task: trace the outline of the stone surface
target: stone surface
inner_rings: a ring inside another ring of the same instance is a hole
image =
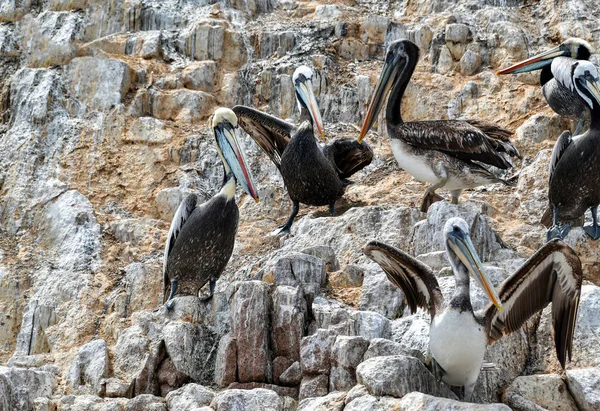
[[[106,344],[104,340],[98,339],[90,342],[82,346],[79,351],[72,364],[69,374],[69,383],[73,391],[79,393],[90,393],[96,395],[100,395],[103,391],[100,380],[108,375],[108,354]]]
[[[221,392],[216,395],[211,403],[211,407],[218,411],[240,410],[255,411],[283,411],[283,401],[275,392],[265,389],[259,388],[252,390],[248,390],[232,389]]]
[[[538,409],[569,410],[576,409],[577,407],[567,388],[567,384],[557,375],[548,374],[544,375],[521,376],[515,379],[503,394],[502,399],[505,404],[517,409]]]
[[[293,361],[300,359],[300,341],[304,335],[305,325],[305,320],[307,316],[307,307],[301,289],[297,287],[283,286],[278,286],[273,293],[272,337],[274,355],[279,356],[283,356]]]
[[[336,340],[336,335],[333,331],[326,329],[318,329],[315,334],[305,337],[301,340],[300,351],[300,362],[303,374],[329,374],[330,366],[331,352]]]
[[[590,368],[567,370],[567,378],[566,380],[569,391],[572,395],[578,406],[582,410],[588,411],[600,409],[600,370],[597,366],[596,368]]]
[[[329,391],[329,376],[325,374],[318,375],[307,375],[302,378],[300,387],[299,392],[299,400],[302,402],[303,399],[316,397],[321,397],[326,395]]]
[[[362,310],[374,311],[388,318],[393,319],[398,318],[402,313],[404,301],[404,295],[401,289],[392,284],[388,279],[386,275],[377,264],[369,264],[368,268],[365,272],[365,277],[363,281],[362,290],[359,304]]]
[[[301,383],[302,377],[302,372],[300,364],[297,360],[285,370],[279,377],[280,382],[284,385],[295,386]]]
[[[400,398],[413,391],[418,391],[437,396],[455,399],[456,395],[443,383],[437,383],[433,376],[417,358],[406,356],[382,356],[371,358],[361,363],[357,368],[357,381],[366,387],[370,394],[377,396],[387,395]]]
[[[362,362],[364,354],[369,345],[368,341],[361,337],[356,337],[338,336],[333,346],[331,354],[331,363],[329,387],[330,391],[346,391],[356,385],[356,367]]]
[[[48,372],[22,369],[11,367],[0,367],[0,408],[6,410],[32,409],[34,400],[39,397],[45,397],[49,398],[52,394],[57,384],[55,376]]]
[[[463,402],[442,398],[438,398],[418,392],[411,392],[403,397],[400,401],[397,409],[401,411],[418,410],[435,410],[450,409],[458,411],[508,411],[511,409],[503,404],[475,404]]]
[[[168,409],[175,409],[183,411],[191,411],[203,406],[209,406],[215,397],[215,393],[208,388],[197,384],[192,383],[186,385],[179,389],[171,392],[165,398]]]
[[[127,404],[126,411],[167,411],[167,406],[164,398],[158,397],[148,394],[142,394],[130,400]]]
[[[215,383],[221,387],[225,387],[236,380],[237,372],[237,345],[231,334],[228,333],[220,339],[217,354],[214,379]]]
[[[344,409],[344,400],[347,393],[341,392],[334,392],[322,397],[316,398],[310,398],[302,400],[299,402],[297,411],[340,411]]]

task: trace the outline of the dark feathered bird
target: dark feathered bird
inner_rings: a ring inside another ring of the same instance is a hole
[[[453,203],[457,203],[461,192],[465,189],[495,183],[514,185],[509,181],[497,177],[481,164],[507,169],[511,168],[512,164],[509,157],[520,157],[519,152],[510,141],[509,137],[512,133],[494,124],[475,120],[448,120],[409,122],[404,122],[401,115],[401,100],[416,66],[419,55],[418,47],[407,39],[391,43],[387,51],[385,61],[364,122],[359,139],[361,141],[374,123],[388,95],[386,111],[386,124],[393,152],[399,166],[419,181],[431,184],[427,189],[421,205],[421,210],[426,211],[431,203],[440,199],[434,192],[440,187],[451,191]]]
[[[239,218],[239,211],[235,201],[236,181],[240,183],[244,190],[258,202],[258,197],[243,153],[236,139],[237,118],[231,110],[224,108],[218,108],[213,116],[212,125],[216,140],[217,150],[224,168],[224,181],[220,192],[203,204],[197,206],[197,197],[193,194],[188,196],[179,207],[172,221],[165,248],[163,267],[164,295],[167,308],[172,308],[175,294],[196,295],[205,284],[210,281],[210,298],[213,294],[216,281],[224,270],[231,256],[235,242]]]
[[[233,109],[238,118],[240,126],[252,137],[280,170],[289,195],[293,203],[293,210],[288,220],[280,229],[280,233],[288,232],[298,212],[300,203],[315,206],[330,205],[330,215],[334,215],[334,202],[343,196],[345,187],[350,183],[347,179],[355,173],[370,164],[374,153],[369,146],[360,144],[353,138],[338,138],[324,146],[319,145],[314,137],[313,125],[317,130],[319,135],[324,136],[322,120],[312,88],[312,72],[307,66],[301,66],[295,71],[293,78],[300,115],[300,124],[296,126],[250,107],[236,105]]]
[[[369,242],[364,248],[365,254],[380,265],[392,283],[403,290],[410,308],[413,313],[419,308],[428,310],[431,316],[429,351],[433,358],[434,372],[449,385],[464,386],[465,399],[469,399],[473,391],[481,369],[486,348],[504,336],[520,329],[530,317],[552,303],[552,321],[555,333],[555,346],[558,359],[564,369],[567,357],[571,358],[572,344],[583,274],[579,258],[569,246],[558,240],[548,242],[498,287],[497,294],[488,279],[471,241],[466,222],[458,217],[447,220],[444,230],[447,254],[453,269],[456,285],[452,298],[448,301],[444,300],[436,278],[431,269],[419,261],[398,249],[376,241]],[[473,276],[492,302],[485,309],[474,313],[470,300],[470,286],[469,275]]]
[[[575,60],[588,60],[594,51],[588,42],[578,38],[571,38],[552,49],[541,53],[498,72],[497,74],[522,73],[541,69],[540,80],[543,94],[550,107],[558,114],[579,122],[574,135],[578,135],[582,130],[584,122],[590,119],[590,112],[587,104],[574,90],[564,85],[564,81],[558,79],[571,77],[570,69]]]

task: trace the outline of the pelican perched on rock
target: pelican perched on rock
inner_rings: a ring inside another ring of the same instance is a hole
[[[324,137],[323,124],[318,106],[312,88],[312,71],[306,66],[301,66],[294,71],[293,79],[297,101],[300,111],[300,125],[296,126],[250,107],[237,106],[232,109],[238,117],[240,125],[257,143],[276,165],[280,171],[289,195],[293,203],[293,210],[288,220],[280,229],[279,233],[288,233],[299,210],[299,203],[316,206],[329,205],[330,215],[334,216],[334,203],[343,196],[346,186],[352,182],[346,179],[368,165],[372,160],[373,152],[370,147],[360,144],[353,138],[339,138],[324,146],[320,146],[314,138],[313,125],[320,135]]]
[[[543,94],[550,107],[558,114],[579,121],[574,135],[579,134],[583,127],[584,121],[589,119],[589,112],[588,105],[575,91],[564,86],[564,81],[558,80],[571,77],[570,69],[575,60],[588,60],[593,52],[591,45],[587,42],[578,38],[571,38],[552,49],[541,53],[498,72],[497,74],[522,73],[541,69],[540,80]]]
[[[593,221],[592,225],[584,226],[585,232],[595,240],[600,239],[600,228],[598,224],[597,210],[600,200],[600,77],[596,68],[591,62],[572,60],[568,71],[570,76],[557,77],[557,82],[579,96],[590,110],[591,114],[591,122],[589,130],[581,135],[572,137],[570,131],[564,131],[558,139],[553,150],[549,170],[549,188],[548,195],[553,217],[553,225],[547,233],[548,239],[556,237],[564,238],[570,229],[570,224],[561,225],[561,222],[572,221],[581,217],[587,209],[591,210]]]
[[[215,112],[211,122],[216,141],[217,149],[224,168],[224,178],[221,190],[207,202],[197,205],[197,196],[191,193],[180,205],[173,218],[166,242],[163,265],[164,295],[169,291],[166,305],[169,310],[173,305],[173,297],[177,294],[195,295],[210,280],[210,298],[213,294],[216,282],[230,259],[234,246],[239,218],[239,211],[235,199],[237,181],[251,197],[258,201],[255,185],[246,163],[245,157],[235,137],[235,130],[238,126],[237,118],[231,109],[219,108]]]
[[[429,267],[398,249],[376,241],[369,242],[364,248],[365,254],[380,265],[392,283],[403,290],[412,312],[419,308],[427,309],[431,315],[430,336],[430,350],[436,374],[446,383],[455,386],[464,386],[464,399],[469,399],[474,389],[482,365],[486,347],[502,337],[519,329],[533,315],[551,303],[557,356],[564,369],[567,355],[571,358],[573,336],[582,281],[581,261],[571,248],[559,240],[554,240],[546,244],[500,285],[497,294],[487,277],[470,238],[468,224],[460,218],[450,218],[445,225],[446,251],[453,270],[456,284],[454,293],[450,301],[445,301],[435,276]],[[484,310],[474,313],[471,305],[469,273],[492,301]]]
[[[439,188],[448,189],[451,193],[453,203],[457,203],[463,189],[494,183],[514,184],[495,176],[479,163],[485,164],[503,169],[510,169],[512,164],[507,156],[520,157],[519,152],[508,139],[510,132],[496,125],[475,120],[450,120],[411,122],[404,122],[401,115],[401,100],[418,61],[419,53],[418,47],[407,39],[391,43],[387,51],[385,61],[360,134],[360,143],[375,121],[387,95],[389,95],[386,111],[387,132],[391,140],[392,150],[399,166],[419,181],[431,184],[427,189],[421,205],[421,210],[426,211],[431,203],[440,199],[434,192]]]

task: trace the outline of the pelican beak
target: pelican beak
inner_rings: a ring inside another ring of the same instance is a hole
[[[501,75],[506,74],[514,74],[528,72],[540,69],[547,65],[551,64],[554,58],[562,56],[571,57],[571,50],[566,45],[562,44],[554,48],[536,55],[535,56],[499,71],[497,74]]]
[[[229,121],[221,121],[214,127],[214,131],[217,143],[223,158],[231,170],[236,180],[248,194],[257,202],[259,201],[258,195],[255,188],[255,184],[243,152],[240,147],[237,139],[235,135],[235,127]]]
[[[311,79],[303,78],[297,80],[295,86],[297,95],[308,109],[312,118],[319,135],[322,139],[325,135],[323,123],[317,102],[314,94]]]
[[[594,77],[591,73],[587,72],[582,76],[575,78],[575,82],[577,83],[577,86],[583,89],[589,93],[589,96],[582,96],[585,100],[589,102],[591,108],[593,108],[593,104],[589,97],[591,97],[596,100],[596,104],[600,106],[600,84],[598,83],[598,79]]]
[[[399,58],[392,54],[388,54],[383,66],[365,118],[363,124],[358,141],[360,145],[363,139],[375,122],[389,92],[399,72]]]
[[[494,305],[502,312],[502,305],[493,285],[487,276],[483,268],[480,260],[474,247],[469,234],[457,228],[447,236],[447,240],[448,244],[472,276],[475,278],[482,289],[488,296]]]

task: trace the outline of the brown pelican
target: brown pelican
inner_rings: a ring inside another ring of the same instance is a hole
[[[548,194],[550,206],[553,212],[553,225],[547,233],[547,238],[559,237],[564,239],[570,228],[570,224],[560,226],[560,222],[571,221],[577,219],[583,215],[588,208],[592,211],[593,225],[583,227],[586,233],[594,239],[600,238],[600,230],[597,217],[597,208],[600,203],[600,146],[598,142],[600,138],[600,78],[596,67],[590,62],[569,59],[571,64],[568,72],[573,75],[557,77],[557,81],[563,86],[577,94],[591,111],[591,122],[589,130],[583,134],[572,138],[570,131],[564,131],[558,139],[553,150],[549,170],[549,189]]]
[[[510,132],[496,125],[475,120],[450,120],[411,122],[404,123],[401,114],[401,102],[404,92],[416,66],[419,55],[419,47],[407,40],[392,42],[388,48],[384,64],[359,137],[360,143],[374,123],[388,93],[390,93],[386,110],[387,130],[391,140],[392,151],[400,167],[409,173],[417,180],[431,184],[427,189],[421,205],[421,210],[426,211],[430,204],[440,198],[435,195],[435,190],[443,187],[451,192],[453,203],[457,203],[463,189],[493,183],[514,184],[497,177],[478,163],[482,163],[504,169],[512,168],[512,164],[506,155],[520,157],[519,153],[509,140]]]
[[[555,332],[555,347],[559,361],[564,369],[567,355],[571,358],[572,342],[582,280],[581,262],[572,248],[557,239],[547,243],[500,285],[497,295],[487,277],[468,234],[469,228],[465,221],[459,218],[451,218],[445,223],[446,250],[454,272],[456,287],[450,302],[444,300],[435,276],[429,267],[398,249],[376,241],[369,242],[364,248],[365,254],[380,265],[392,283],[404,291],[408,305],[414,313],[418,307],[428,310],[431,316],[430,335],[430,352],[433,358],[434,371],[446,383],[455,386],[464,386],[465,400],[470,398],[481,369],[486,347],[506,335],[518,330],[534,314],[538,312],[551,302],[553,324]],[[492,301],[484,310],[474,313],[470,302],[469,275],[470,273]]]
[[[163,264],[164,296],[170,290],[166,303],[168,309],[172,308],[174,294],[196,295],[206,282],[210,281],[210,299],[214,292],[215,284],[231,257],[238,225],[239,213],[235,199],[236,181],[240,183],[243,189],[258,202],[254,183],[246,162],[244,154],[240,148],[235,135],[235,130],[238,126],[237,118],[231,109],[220,108],[215,111],[212,122],[218,152],[224,168],[224,180],[220,192],[203,204],[197,206],[197,197],[193,194],[188,196],[180,205],[173,218],[166,242]]]
[[[258,144],[279,168],[289,195],[293,203],[293,210],[287,222],[280,228],[279,233],[288,233],[298,212],[300,203],[316,206],[329,205],[330,215],[334,216],[334,202],[344,194],[346,186],[352,182],[346,179],[356,172],[370,164],[374,153],[370,147],[359,144],[354,138],[339,138],[322,147],[316,142],[313,132],[313,123],[320,135],[324,137],[323,124],[317,103],[312,88],[312,71],[306,66],[300,66],[294,73],[293,78],[297,101],[300,111],[300,123],[298,127],[247,106],[237,106],[232,109],[238,117],[240,125]]]
[[[570,38],[556,47],[502,70],[497,74],[522,73],[541,69],[540,80],[543,94],[550,107],[558,114],[579,121],[574,135],[578,135],[583,127],[584,121],[589,119],[589,112],[588,107],[584,100],[573,90],[566,87],[557,79],[571,76],[570,68],[574,60],[588,60],[594,51],[588,42],[578,38]]]

